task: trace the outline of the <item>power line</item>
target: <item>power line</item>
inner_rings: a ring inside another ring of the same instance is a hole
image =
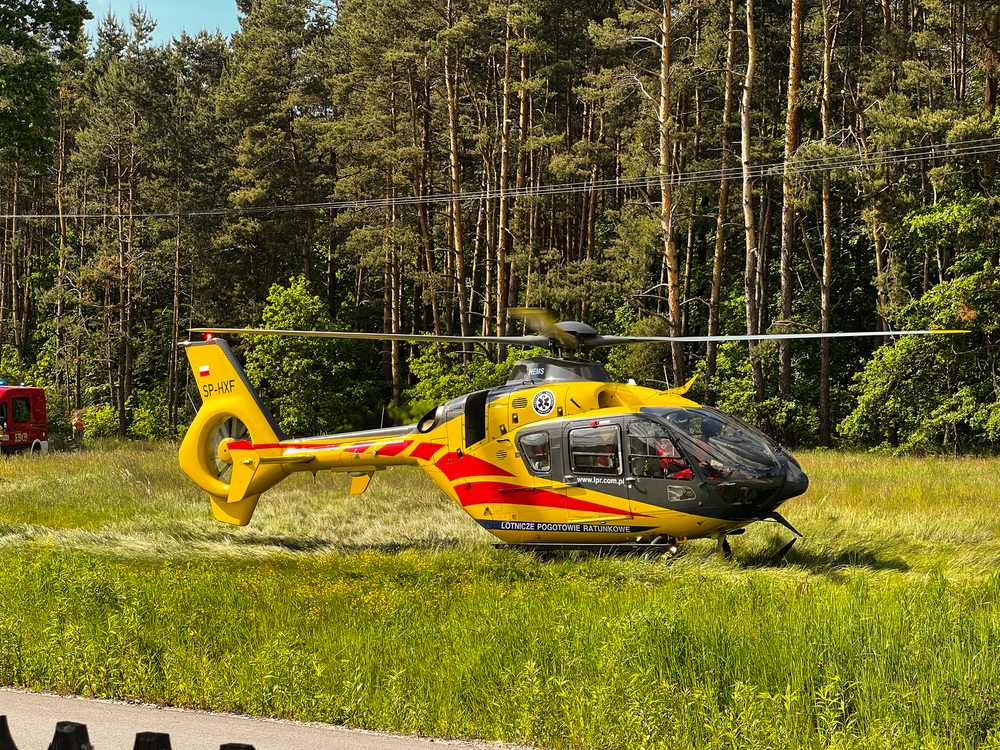
[[[129,219],[184,218],[285,213],[312,210],[341,211],[345,210],[453,202],[544,197],[635,188],[660,187],[662,174],[638,177],[610,179],[590,182],[561,183],[506,190],[493,190],[453,193],[437,193],[433,195],[334,201],[273,206],[260,206],[183,211],[128,214]],[[945,146],[917,146],[868,153],[863,152],[833,156],[825,156],[792,161],[789,166],[793,173],[807,175],[825,171],[866,169],[908,163],[917,163],[944,158],[973,157],[1000,153],[1000,137],[959,142]],[[713,169],[667,175],[667,183],[674,186],[718,182],[724,179],[737,180],[743,177],[742,165],[725,169]],[[0,215],[3,219],[103,219],[120,215],[103,213],[77,213],[73,214],[38,214]],[[749,167],[750,176],[754,179],[784,176],[785,162],[768,163]]]

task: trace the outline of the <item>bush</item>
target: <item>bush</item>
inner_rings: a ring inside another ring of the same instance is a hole
[[[291,435],[315,435],[364,427],[371,418],[373,407],[383,403],[378,350],[370,342],[281,336],[247,336],[246,374],[278,421],[282,430]],[[332,330],[333,325],[323,301],[309,293],[304,278],[291,279],[288,288],[277,284],[271,288],[263,317],[264,327],[274,329],[311,330]]]
[[[89,407],[83,417],[85,424],[85,439],[110,438],[118,435],[118,414],[116,409],[110,404]]]
[[[792,441],[790,447],[817,444],[818,413],[815,401],[815,382],[802,376],[802,368],[794,368],[796,375],[791,396],[785,397],[776,392],[774,378],[766,382],[767,392],[762,403],[756,400],[751,371],[751,360],[746,344],[739,342],[727,342],[718,347],[718,366],[715,385],[717,396],[716,406],[724,411],[731,413],[775,438],[780,440],[784,431],[791,433]],[[779,347],[776,342],[763,342],[756,347],[756,354],[764,363],[766,372],[776,372]]]
[[[48,439],[50,449],[56,449],[64,446],[72,431],[68,406],[59,390],[50,387],[45,389]]]
[[[982,271],[941,284],[902,310],[892,322],[901,329],[968,329],[970,333],[960,336],[905,337],[891,346],[882,347],[857,379],[858,407],[838,426],[842,436],[857,446],[890,448],[898,452],[957,453],[970,448],[992,448],[1000,438],[1000,397],[994,376],[997,334],[1000,327],[1000,271],[988,263]]]
[[[169,411],[165,396],[159,388],[152,392],[140,391],[134,393],[131,400],[134,404],[133,413],[133,422],[129,432],[130,437],[137,439],[153,441],[171,439]]]
[[[448,351],[443,344],[432,344],[409,363],[411,373],[417,379],[417,383],[405,392],[405,399],[423,409],[418,418],[431,407],[470,392],[486,389],[504,384],[517,360],[531,356],[548,355],[544,350],[532,350],[528,352],[518,347],[509,347],[507,358],[498,364],[480,355],[472,356],[467,365],[463,367],[461,351]]]

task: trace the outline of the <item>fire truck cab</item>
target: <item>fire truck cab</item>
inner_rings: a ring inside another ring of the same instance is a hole
[[[24,452],[35,453],[47,453],[48,449],[47,423],[45,394],[43,388],[22,386],[10,386],[0,381],[0,453],[4,454]]]

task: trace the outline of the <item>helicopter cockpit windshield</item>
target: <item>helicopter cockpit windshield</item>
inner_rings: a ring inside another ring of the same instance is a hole
[[[684,408],[676,407],[643,407],[640,411],[665,423],[670,429],[682,449],[701,469],[707,479],[762,479],[782,476],[784,471],[776,455],[777,446],[772,447],[768,438],[737,419],[711,407]]]

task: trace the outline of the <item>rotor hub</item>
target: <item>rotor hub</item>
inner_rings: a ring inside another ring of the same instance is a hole
[[[229,450],[229,445],[236,441],[230,437],[226,437],[221,440],[217,449],[217,455],[220,460],[228,464],[232,464],[233,458]]]

